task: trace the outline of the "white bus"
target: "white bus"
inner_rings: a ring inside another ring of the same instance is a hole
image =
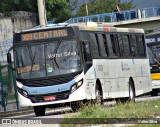
[[[152,83],[152,87],[151,96],[157,96],[160,90],[160,32],[156,32],[158,33],[152,33],[145,36],[146,40],[145,38],[146,41],[148,52],[150,64],[151,75]]]
[[[45,109],[47,108],[54,107],[61,104],[69,104],[74,111],[79,107],[78,101],[94,100],[102,104],[105,99],[128,100],[135,101],[135,97],[151,91],[150,73],[149,62],[146,56],[146,51],[144,37],[144,31],[141,29],[133,29],[123,28],[107,27],[102,24],[99,26],[86,26],[88,25],[57,27],[53,27],[39,28],[14,34],[13,50],[15,70],[16,70],[16,78],[19,100],[21,106],[33,106],[36,116],[40,116],[45,115]],[[10,53],[8,53],[8,63],[11,63]]]

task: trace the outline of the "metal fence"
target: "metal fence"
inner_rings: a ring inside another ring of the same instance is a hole
[[[147,8],[137,9],[131,10],[121,11],[120,14],[116,12],[108,13],[98,14],[94,15],[84,16],[73,18],[72,18],[65,22],[70,23],[85,22],[89,21],[98,22],[111,22],[124,21],[138,19],[143,18],[147,18],[156,17],[160,16],[160,6],[156,6],[158,7],[153,7]],[[119,19],[116,18],[119,17]]]
[[[7,101],[8,103],[8,93],[10,93],[9,91],[9,87],[13,87],[14,88],[14,92],[15,98],[16,99],[17,109],[19,109],[18,102],[17,91],[16,86],[15,75],[13,70],[11,69],[11,65],[7,64],[3,62],[4,63],[0,63],[0,104],[3,108],[4,111],[6,111]]]

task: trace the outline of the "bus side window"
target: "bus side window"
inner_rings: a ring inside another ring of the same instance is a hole
[[[91,53],[94,58],[97,57],[101,56],[99,54],[99,53],[98,49],[99,51],[96,38],[95,34],[90,33],[89,35],[90,37],[90,43]]]
[[[108,56],[108,50],[107,46],[108,48],[107,43],[104,33],[102,36],[102,34],[98,34],[98,42],[100,50],[100,52],[101,56],[105,56],[103,57]]]
[[[146,57],[145,48],[145,44],[143,36],[137,36],[138,48],[139,56],[142,57]]]
[[[112,55],[115,56],[119,56],[118,43],[117,36],[115,35],[110,35],[112,48],[113,51]]]
[[[86,42],[82,42],[83,46],[84,56],[85,61],[87,62],[88,61],[92,61],[90,49],[89,44],[89,42],[85,41]]]
[[[125,57],[131,57],[131,55],[129,43],[129,39],[127,35],[122,35],[123,46],[124,50],[123,55]]]
[[[120,52],[120,56],[122,57],[124,53],[124,48],[122,39],[121,35],[116,36],[118,37],[118,41]]]
[[[129,39],[130,39],[131,50],[132,56],[133,57],[138,57],[138,49],[136,40],[136,36],[134,35],[130,35]]]

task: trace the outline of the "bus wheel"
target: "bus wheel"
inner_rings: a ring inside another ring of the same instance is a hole
[[[76,112],[81,106],[80,102],[71,102],[71,108],[73,112]]]
[[[96,88],[95,92],[96,98],[95,103],[97,104],[101,104],[102,106],[103,102],[102,93],[98,84],[96,84]]]
[[[43,106],[34,106],[34,111],[36,116],[44,116],[45,114],[45,107]]]
[[[128,101],[133,102],[135,102],[135,92],[134,85],[132,81],[129,81],[129,97]]]
[[[158,96],[159,90],[157,89],[153,89],[151,92],[151,96]]]

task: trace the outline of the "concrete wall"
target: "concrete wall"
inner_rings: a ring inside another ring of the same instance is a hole
[[[12,42],[13,38],[12,40],[13,35],[13,31],[11,18],[3,18],[1,19],[0,20],[0,61],[6,61],[6,54],[8,50],[12,45]]]
[[[23,30],[30,29],[38,25],[37,17],[35,16],[26,15],[26,16],[21,17],[23,16],[12,17],[11,20],[12,18],[12,22],[13,30],[16,32],[18,32]]]
[[[13,36],[13,32],[18,32],[23,30],[30,29],[38,25],[37,15],[36,17],[36,15],[29,12],[25,12],[21,11],[22,12],[14,12],[6,13],[4,14],[0,13],[0,62],[5,61],[6,61],[6,55],[8,51],[8,49],[12,46]]]

